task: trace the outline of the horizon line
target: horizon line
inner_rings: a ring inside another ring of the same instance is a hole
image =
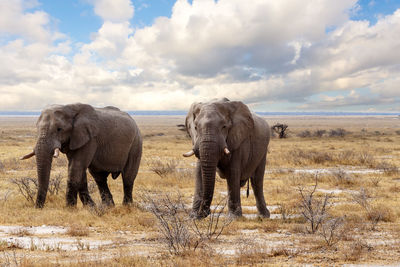
[[[296,115],[294,116],[308,115],[313,116],[311,115],[341,116],[352,116],[363,115],[367,116],[376,115],[385,115],[400,116],[400,111],[390,112],[386,111],[366,112],[356,111],[257,111],[253,113],[260,115],[269,115],[273,116],[280,115]],[[158,115],[169,116],[186,115],[188,111],[180,110],[128,110],[127,113],[131,115]],[[39,116],[41,113],[41,111],[0,111],[0,116]]]

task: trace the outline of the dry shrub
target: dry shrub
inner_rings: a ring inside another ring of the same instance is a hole
[[[217,240],[224,230],[233,220],[233,218],[228,216],[228,217],[223,216],[223,212],[227,204],[227,200],[223,197],[211,211],[210,215],[206,218],[201,220],[192,220],[193,225],[192,229],[201,240],[213,240],[211,239]]]
[[[71,225],[70,225],[67,230],[66,235],[77,237],[88,236],[89,234],[89,228],[86,226],[75,224]]]
[[[300,205],[301,213],[305,219],[309,224],[310,227],[306,227],[307,233],[315,233],[324,222],[327,217],[327,210],[329,207],[329,203],[330,195],[326,194],[323,198],[317,198],[314,196],[318,183],[318,177],[319,176],[315,175],[315,184],[311,190],[307,192],[304,188],[300,187],[298,189],[301,199]]]
[[[326,133],[326,130],[316,130],[313,134],[314,137],[318,137],[319,138],[323,137]]]
[[[226,199],[220,202],[211,210],[211,214],[205,219],[199,220],[192,218],[185,206],[182,195],[178,192],[175,196],[151,192],[143,192],[142,197],[148,210],[154,215],[158,222],[158,228],[163,237],[163,241],[167,244],[170,253],[174,255],[180,255],[190,251],[194,251],[199,247],[204,247],[207,240],[216,240],[222,233],[225,228],[233,220],[222,215],[226,204]]]
[[[383,205],[378,205],[380,206],[372,206],[367,213],[367,219],[372,222],[374,223],[375,222],[377,223],[381,221],[386,222],[393,222],[395,221],[395,217],[392,210],[388,207]]]
[[[22,177],[24,178],[14,178],[10,179],[10,183],[15,184],[18,188],[19,193],[30,203],[34,203],[35,196],[39,186],[38,181],[36,178],[26,177]],[[54,177],[51,177],[49,181],[48,192],[50,196],[54,195],[58,195],[58,194],[61,190],[63,177],[59,174]]]
[[[359,192],[351,194],[353,201],[360,205],[364,209],[366,218],[370,223],[370,229],[375,230],[378,223],[382,221],[387,222],[395,222],[395,217],[391,209],[386,206],[382,204],[376,205],[371,204],[372,197],[368,193],[364,188],[361,188]]]
[[[166,176],[175,172],[176,172],[176,168],[178,164],[178,162],[174,159],[170,159],[165,162],[164,162],[159,159],[155,159],[148,162],[149,167],[150,165],[150,170],[157,174],[158,175],[162,178],[166,177]]]
[[[29,202],[33,204],[35,195],[38,189],[38,184],[37,179],[32,178],[28,177],[25,177],[21,178],[14,178],[10,179],[10,182],[18,187],[19,193]]]
[[[352,150],[344,150],[346,151],[341,151],[337,156],[339,161],[345,164],[350,164],[355,161],[356,155],[354,151]]]
[[[327,220],[321,225],[321,229],[320,234],[324,239],[326,243],[326,245],[330,247],[336,244],[341,240],[342,240],[346,230],[345,226],[344,228],[345,222],[345,218],[343,217],[335,217]]]
[[[289,157],[288,157],[292,162],[293,164],[298,165],[307,164],[305,163],[323,164],[327,162],[331,162],[335,159],[331,153],[318,151],[314,150],[309,150],[307,151],[298,149],[294,149],[294,150],[289,151]]]
[[[345,261],[359,261],[361,258],[363,253],[367,251],[371,251],[373,248],[363,241],[358,239],[346,245],[343,250],[343,257]]]
[[[394,164],[390,163],[386,161],[382,161],[376,165],[376,168],[382,171],[387,175],[391,175],[398,174],[399,172],[399,168]]]
[[[375,161],[374,156],[370,154],[370,153],[366,151],[362,151],[358,156],[358,162],[363,165],[371,167],[374,166]]]
[[[161,195],[151,194],[147,192],[142,195],[146,205],[150,211],[156,218],[159,224],[158,230],[159,230],[163,237],[163,241],[166,243],[171,254],[181,254],[189,250],[196,250],[199,245],[201,240],[197,238],[191,233],[189,225],[191,220],[185,211],[185,205],[180,194],[175,197],[173,197],[167,194]]]
[[[395,133],[398,135],[400,135],[400,130],[396,130]]]
[[[309,130],[305,130],[297,134],[298,137],[304,138],[311,137],[312,134],[311,133]]]
[[[349,174],[342,169],[340,168],[332,172],[332,177],[331,175],[333,182],[337,185],[347,185],[347,186],[356,184],[355,183],[355,179]]]
[[[336,129],[331,129],[329,132],[329,136],[332,137],[343,137],[349,133],[344,129],[342,128],[338,128]]]
[[[319,138],[323,137],[326,133],[326,130],[322,130],[318,129],[317,131],[311,132],[310,130],[306,130],[302,131],[296,135],[299,137],[304,138],[314,137]]]
[[[377,176],[373,176],[375,177],[372,177],[369,179],[371,183],[372,186],[377,187],[378,187],[380,182],[382,181],[382,177]]]

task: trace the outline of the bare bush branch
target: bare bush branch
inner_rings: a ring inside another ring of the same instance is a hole
[[[225,197],[218,202],[216,206],[211,209],[211,214],[206,218],[201,220],[191,219],[193,224],[191,228],[201,240],[206,239],[210,240],[212,239],[217,240],[223,231],[233,220],[233,218],[228,216],[223,216],[224,211],[225,207],[226,209],[227,201]]]
[[[192,235],[189,228],[188,223],[191,219],[187,215],[185,211],[185,205],[180,194],[179,193],[174,201],[170,195],[166,194],[162,195],[152,194],[148,192],[142,194],[147,207],[153,215],[157,218],[159,225],[159,230],[163,236],[171,254],[180,254],[185,251],[192,249],[194,250],[198,247],[200,240],[195,240]]]
[[[14,178],[10,179],[10,183],[17,185],[19,191],[24,198],[29,202],[33,204],[34,202],[34,197],[38,189],[38,182],[36,179],[28,177],[23,177],[25,178]]]
[[[343,226],[345,221],[343,217],[335,217],[337,218],[332,218],[326,221],[321,225],[321,229],[320,234],[324,239],[328,247],[335,245],[343,238],[344,232],[345,230]]]
[[[318,173],[315,177],[315,184],[311,191],[307,192],[301,187],[298,188],[301,198],[300,208],[301,206],[301,212],[303,216],[310,225],[310,228],[306,227],[307,231],[310,233],[315,233],[327,217],[327,211],[330,197],[327,193],[323,199],[318,199],[314,197],[318,183]]]

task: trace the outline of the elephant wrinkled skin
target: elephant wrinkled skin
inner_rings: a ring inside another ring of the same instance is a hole
[[[36,155],[38,180],[39,185],[35,207],[42,208],[46,198],[52,161],[52,157],[57,157],[60,151],[66,154],[68,161],[68,176],[66,202],[68,206],[76,206],[78,193],[83,205],[95,205],[88,192],[86,170],[87,168],[95,180],[99,189],[103,203],[109,205],[115,205],[107,183],[107,178],[110,173],[115,180],[122,173],[124,196],[123,203],[128,204],[132,202],[132,188],[137,175],[142,153],[142,139],[138,128],[134,120],[126,113],[114,107],[94,108],[90,105],[77,103],[63,106],[55,105],[43,110],[37,122],[38,138],[34,150],[20,159],[25,159]]]
[[[196,183],[192,209],[192,215],[198,218],[203,218],[209,215],[214,191],[216,170],[222,179],[223,178],[227,180],[229,214],[235,216],[241,216],[240,187],[245,185],[250,180],[255,195],[258,212],[264,217],[269,217],[270,214],[266,206],[263,191],[263,183],[267,152],[270,136],[270,129],[265,120],[250,112],[247,106],[241,102],[225,99],[215,100],[205,103],[193,103],[186,117],[186,129],[192,140],[193,149],[183,155],[187,157],[193,155],[198,158],[196,170]]]

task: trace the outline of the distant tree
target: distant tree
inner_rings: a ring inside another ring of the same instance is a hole
[[[279,138],[286,138],[287,136],[286,129],[287,131],[288,125],[279,123],[278,123],[274,125],[270,128],[278,134]]]

